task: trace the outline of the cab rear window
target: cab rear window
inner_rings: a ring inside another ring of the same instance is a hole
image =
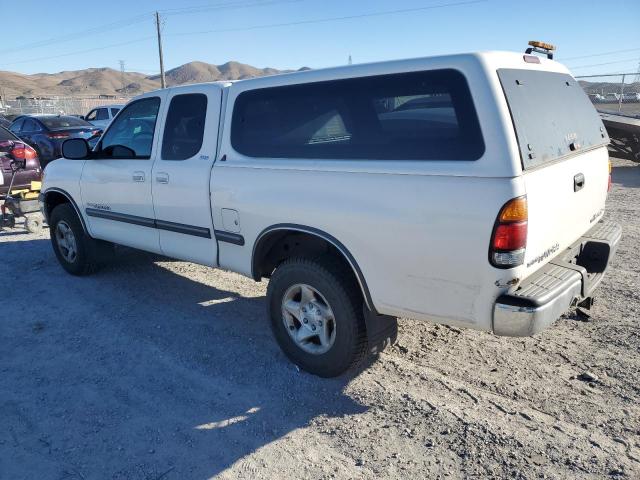
[[[508,103],[521,154],[523,168],[528,169],[537,167],[575,153],[591,148],[608,144],[609,138],[601,120],[588,97],[578,83],[570,75],[560,73],[518,69],[498,69],[498,75]]]

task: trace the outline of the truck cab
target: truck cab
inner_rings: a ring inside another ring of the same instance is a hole
[[[397,316],[518,336],[531,335],[547,327],[572,305],[589,303],[621,236],[620,226],[601,222],[609,183],[608,136],[589,99],[565,67],[550,59],[528,54],[489,52],[366,64],[244,80],[175,87],[144,94],[123,107],[92,152],[82,140],[65,142],[64,158],[46,168],[42,199],[43,210],[51,227],[53,249],[62,266],[73,275],[92,272],[114,243],[237,272],[256,280],[270,279],[267,297],[268,315],[280,348],[298,365],[321,376],[337,375],[394,340]]]

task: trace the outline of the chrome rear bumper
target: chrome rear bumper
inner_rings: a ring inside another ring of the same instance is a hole
[[[623,230],[619,224],[601,221],[576,242],[533,275],[522,281],[515,291],[498,297],[494,306],[493,319],[493,330],[495,334],[505,336],[530,336],[546,328],[571,307],[590,297],[602,279],[616,250]]]

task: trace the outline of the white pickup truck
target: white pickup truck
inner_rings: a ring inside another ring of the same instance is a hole
[[[321,376],[337,376],[394,337],[397,316],[495,332],[499,335],[526,336],[541,331],[574,305],[588,307],[621,237],[621,226],[602,221],[610,179],[606,131],[586,94],[562,64],[530,54],[490,52],[386,62],[310,71],[232,82],[183,86],[146,93],[123,107],[92,152],[81,138],[66,141],[62,157],[46,167],[41,200],[55,254],[66,271],[80,276],[93,270],[115,243],[209,266],[235,271],[254,279],[269,278],[267,308],[275,337],[286,355],[299,366]]]

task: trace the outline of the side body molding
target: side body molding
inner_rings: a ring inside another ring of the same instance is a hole
[[[275,231],[284,230],[296,231],[313,235],[323,239],[335,247],[347,261],[352,269],[357,279],[360,288],[363,294],[367,308],[374,314],[378,313],[375,308],[364,276],[354,257],[342,243],[330,234],[316,228],[297,224],[278,224],[265,228],[258,236],[253,247],[251,264],[252,272],[252,276],[255,280],[259,280],[258,275],[258,259],[262,256],[263,240],[271,233]]]

